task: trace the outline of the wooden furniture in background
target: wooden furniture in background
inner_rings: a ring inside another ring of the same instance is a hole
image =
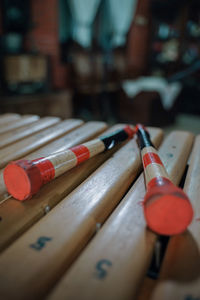
[[[173,108],[168,111],[164,108],[161,101],[160,96],[157,92],[141,92],[133,98],[128,97],[122,89],[119,104],[119,119],[123,122],[128,122],[141,123],[146,125],[155,126],[165,126],[174,122],[176,110]]]
[[[48,93],[31,95],[9,96],[0,96],[0,112],[3,113],[10,112],[14,112],[22,114],[36,114],[40,116],[56,116],[62,118],[71,118],[73,113],[72,108],[72,98],[70,90],[62,90],[64,91]]]
[[[31,83],[39,82],[40,83],[45,85],[47,81],[47,75],[48,69],[47,62],[47,58],[43,55],[19,54],[21,55],[8,55],[4,56],[3,61],[4,80],[7,85],[9,86],[26,83],[26,82]]]

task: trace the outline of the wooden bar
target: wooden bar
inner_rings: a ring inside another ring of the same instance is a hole
[[[16,118],[14,117],[19,117],[20,115],[16,113],[2,113],[4,114],[0,114],[0,119],[6,119],[10,117],[12,118],[12,117]]]
[[[61,122],[57,124],[52,128],[48,128],[27,138],[16,143],[11,146],[6,147],[0,150],[0,168],[3,168],[9,162],[13,160],[16,160],[22,157],[23,157],[29,153],[46,144],[50,141],[52,141],[61,136],[81,125],[83,123],[81,120],[69,119],[71,120],[66,120]]]
[[[135,140],[132,139],[109,159],[67,197],[50,212],[29,230],[3,253],[0,258],[0,276],[1,280],[0,293],[6,299],[37,299],[44,296],[45,294],[59,278],[94,234],[99,224],[103,223],[118,203],[131,184],[141,168],[141,162],[139,150]],[[162,131],[158,129],[151,129],[151,133],[153,141],[157,146],[160,142],[162,137]]]
[[[143,215],[143,208],[141,204],[145,194],[144,176],[142,174],[122,201],[119,206],[111,216],[86,249],[63,278],[49,299],[131,299],[135,299],[140,284],[149,266],[156,238],[156,235],[146,229],[146,225]],[[192,137],[189,133],[177,132],[171,134],[164,142],[161,147],[159,153],[165,162],[170,178],[177,184],[184,170],[192,143]],[[172,148],[176,140],[176,149]],[[176,176],[177,172],[180,175]]]
[[[68,149],[70,146],[68,145],[76,145],[82,142],[83,141],[87,141],[102,133],[107,129],[107,125],[105,122],[95,121],[90,121],[92,122],[88,122],[80,127],[67,134],[56,140],[41,148],[36,152],[36,151],[25,157],[28,159],[34,159],[40,156],[46,156],[50,154],[50,153],[54,153]]]
[[[56,117],[44,117],[35,122],[21,127],[16,129],[13,129],[12,131],[1,134],[0,139],[0,148],[2,148],[20,140],[21,140],[31,135],[44,129],[54,125],[59,122],[60,119]]]
[[[200,222],[200,196],[200,134],[196,139],[192,154],[190,160],[189,168],[184,187],[185,192],[188,194],[191,200],[195,213],[193,221],[186,232],[184,234],[172,237],[169,242],[161,270],[160,279],[151,299],[154,300],[161,300],[159,299],[168,300],[196,300],[200,299]]]
[[[6,124],[6,123],[8,124],[9,122],[13,122],[21,118],[22,117],[18,114],[7,113],[7,114],[0,115],[0,126]]]
[[[76,168],[64,174],[42,188],[40,192],[31,199],[23,203],[12,198],[8,199],[1,204],[0,209],[1,220],[0,233],[0,251],[1,251],[12,242],[21,234],[26,230],[34,223],[42,217],[63,198],[85,179],[104,161],[115,152],[111,151],[92,159]],[[43,155],[51,150],[53,152],[57,150],[59,146],[57,143],[60,140],[60,147],[65,147],[67,148],[93,137],[103,131],[106,127],[105,123],[99,122],[89,122],[71,133],[65,137],[38,150],[38,155]],[[106,132],[110,132],[119,128],[119,126],[115,126]],[[35,157],[36,153],[32,153],[31,156]],[[12,211],[12,216],[10,215],[10,211]],[[64,143],[62,145],[62,139]]]
[[[1,139],[1,134],[6,133],[4,132],[9,132],[14,129],[19,128],[27,124],[33,123],[37,121],[38,119],[39,121],[39,117],[35,115],[26,115],[22,116],[19,120],[17,120],[14,122],[8,123],[10,124],[1,125],[0,130],[0,137]]]

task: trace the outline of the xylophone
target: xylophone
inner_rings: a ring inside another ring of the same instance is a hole
[[[191,201],[194,211],[193,222],[183,234],[173,236],[163,243],[163,238],[146,228],[141,204],[145,194],[145,184],[139,147],[135,138],[118,145],[110,150],[99,154],[43,186],[38,193],[26,201],[17,201],[7,194],[2,175],[4,166],[10,161],[23,158],[30,160],[39,157],[44,157],[57,151],[62,151],[124,127],[124,124],[118,124],[109,128],[104,122],[89,122],[85,123],[81,120],[73,119],[61,121],[57,118],[36,119],[30,124],[18,122],[24,117],[14,114],[0,115],[0,125],[16,122],[17,126],[8,131],[8,144],[6,140],[6,132],[0,134],[3,138],[4,144],[0,150],[0,252],[0,299],[135,299],[139,300],[150,299],[154,300],[169,299],[195,300],[200,298],[200,207],[199,203],[200,183],[200,136],[195,137],[189,132],[173,131],[163,140],[163,131],[158,128],[147,128],[156,147],[160,146],[159,154],[172,182],[177,185],[182,184]],[[154,280],[148,276],[154,258],[158,267]],[[16,131],[20,138],[10,141],[10,133]]]

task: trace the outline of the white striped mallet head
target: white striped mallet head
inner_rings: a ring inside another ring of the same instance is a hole
[[[4,181],[8,191],[15,199],[23,201],[28,199],[38,192],[43,185],[86,160],[102,152],[110,149],[117,144],[133,137],[134,133],[134,127],[127,125],[122,129],[118,130],[110,134],[73,147],[66,150],[54,153],[46,157],[40,158],[33,160],[19,160],[8,164],[4,170]]]

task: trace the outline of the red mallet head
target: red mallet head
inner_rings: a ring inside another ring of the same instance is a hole
[[[53,177],[55,173],[51,163],[42,158],[35,161],[21,160],[9,163],[4,170],[3,177],[4,175],[4,181],[8,191],[13,197],[17,199],[22,201],[32,197],[32,195],[38,192],[42,185],[49,181]]]
[[[159,234],[164,235],[172,235],[179,234],[185,231],[192,220],[193,216],[193,210],[188,197],[183,191],[183,190],[177,187],[169,180],[165,178],[161,178],[161,185],[159,185],[159,178],[155,178],[151,181],[158,181],[155,183],[150,181],[149,183],[147,192],[144,199],[144,213],[148,227],[153,231]]]

